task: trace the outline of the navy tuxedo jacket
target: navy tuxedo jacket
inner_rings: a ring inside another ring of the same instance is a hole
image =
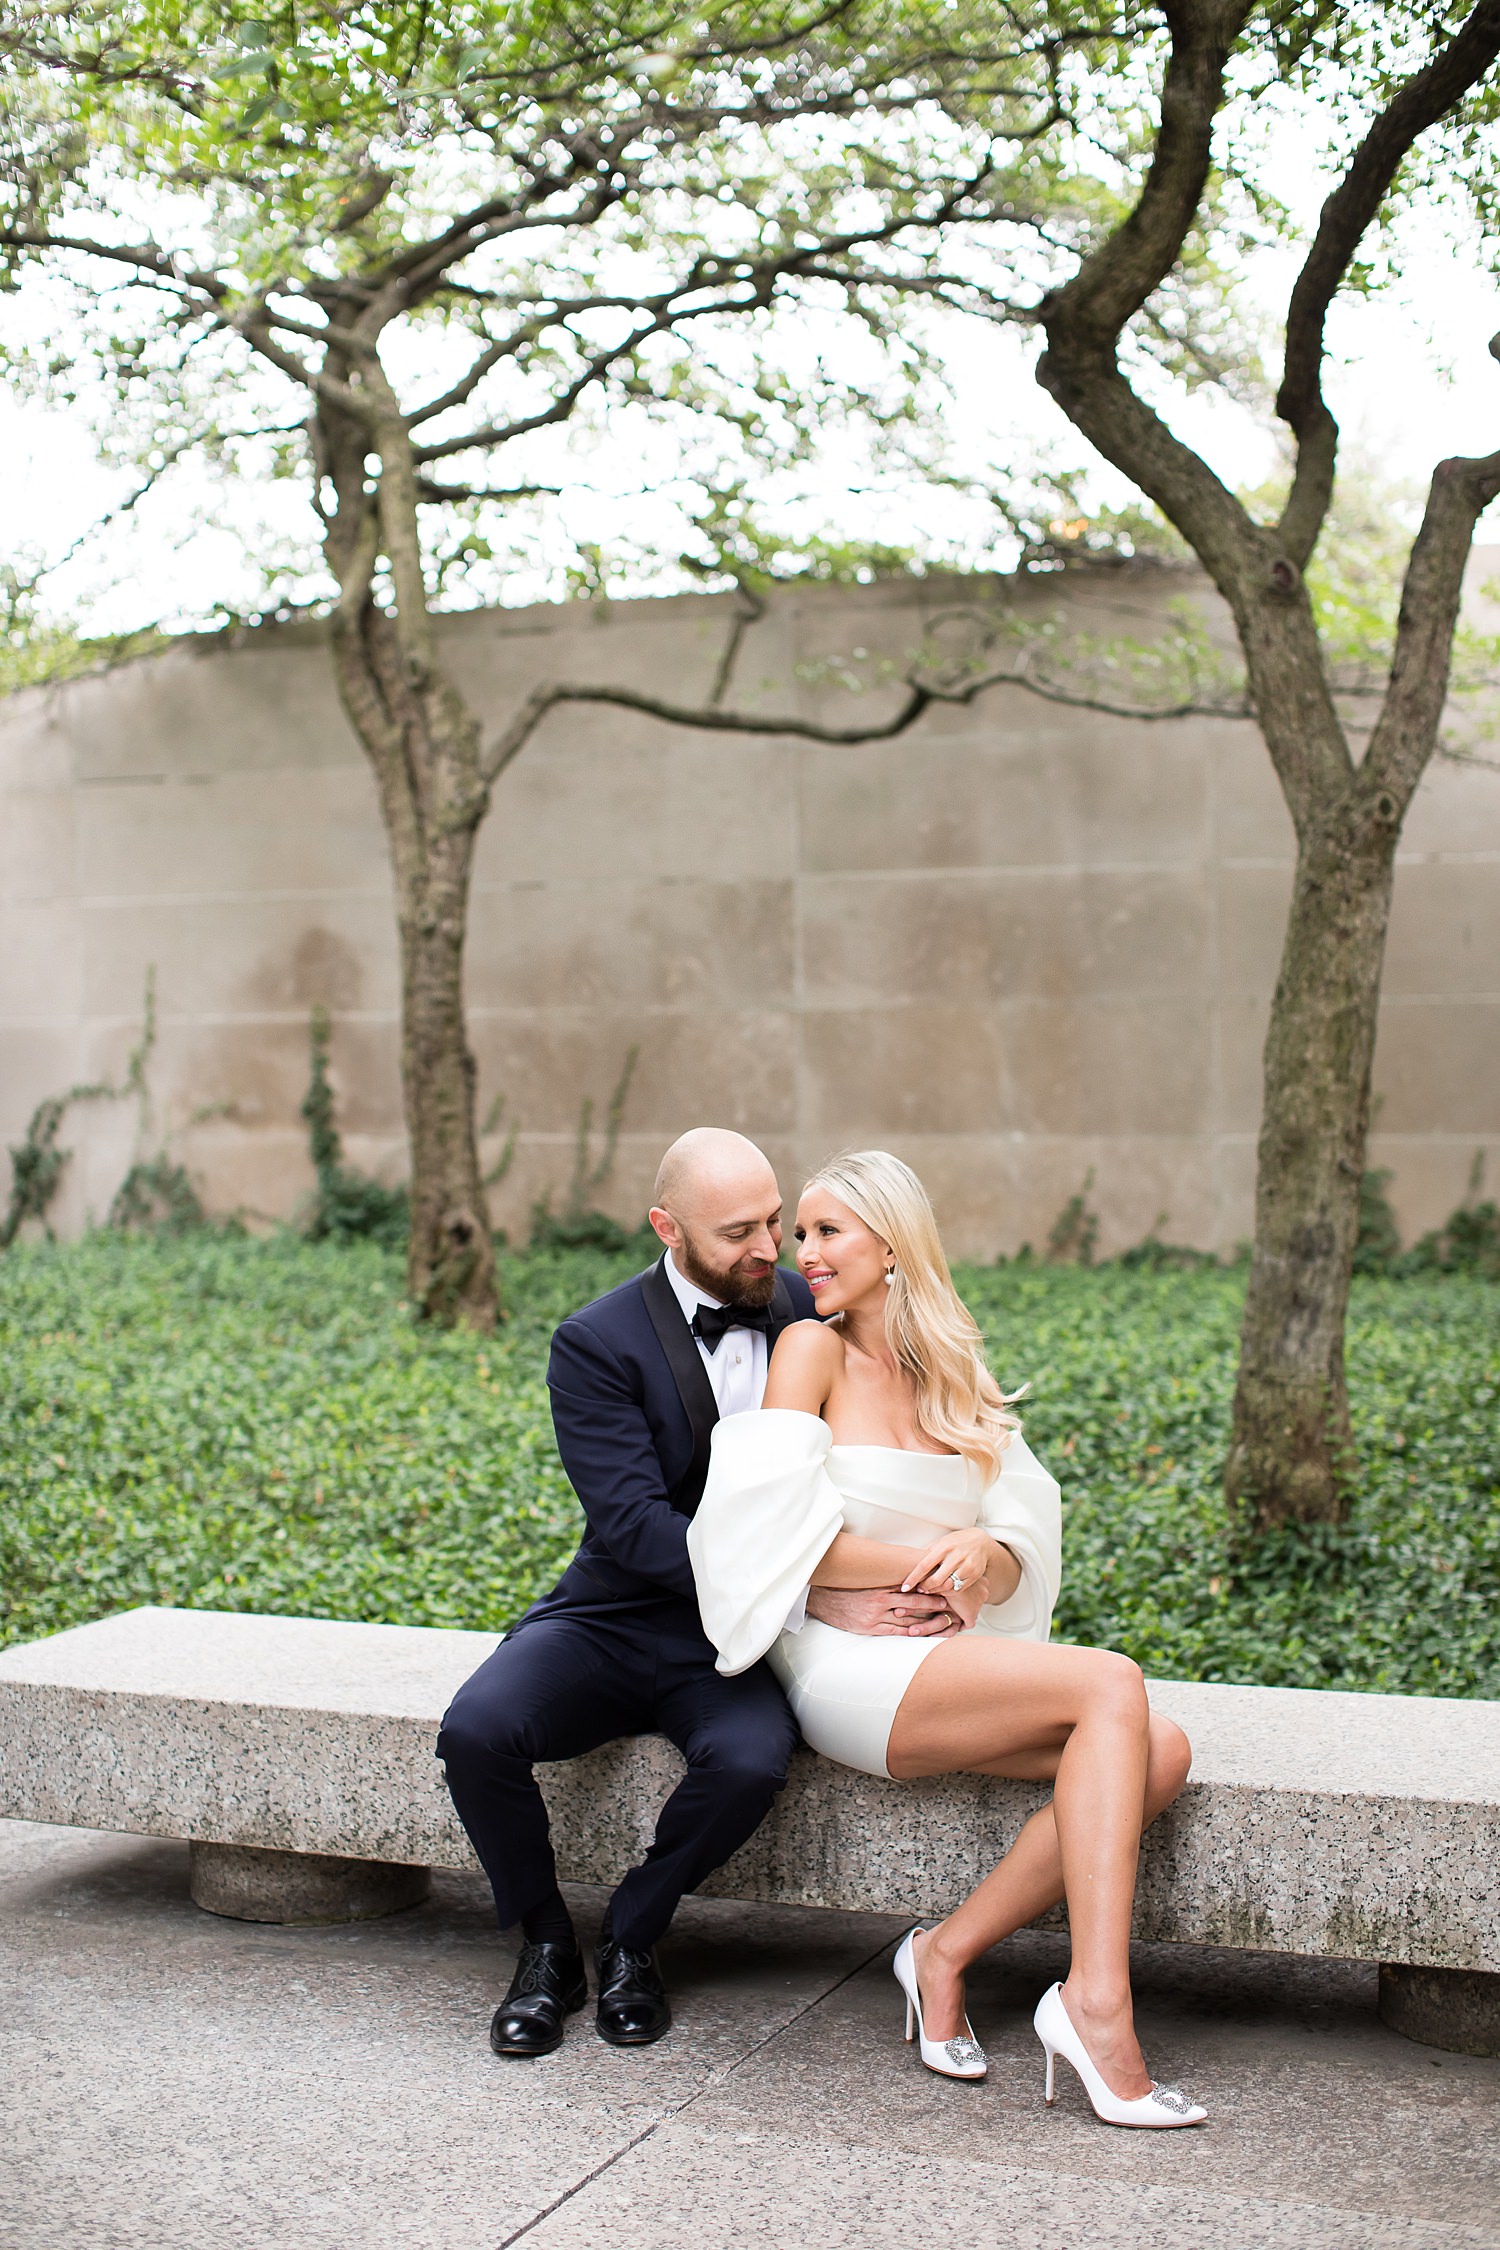
[[[553,1336],[548,1378],[559,1455],[587,1519],[586,1536],[558,1586],[536,1604],[527,1616],[688,1606],[679,1623],[702,1635],[686,1541],[687,1525],[702,1497],[717,1406],[703,1359],[660,1262],[564,1320]],[[816,1316],[811,1292],[799,1275],[781,1270],[776,1277],[768,1345],[791,1323]]]

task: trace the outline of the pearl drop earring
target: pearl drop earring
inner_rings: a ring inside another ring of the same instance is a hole
[[[885,1271],[884,1280],[886,1286],[891,1287],[894,1282],[896,1271],[894,1266]]]

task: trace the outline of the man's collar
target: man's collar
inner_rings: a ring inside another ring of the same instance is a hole
[[[668,1281],[687,1321],[691,1323],[693,1315],[701,1304],[718,1308],[725,1301],[709,1295],[681,1273],[669,1248],[665,1252],[662,1263]]]

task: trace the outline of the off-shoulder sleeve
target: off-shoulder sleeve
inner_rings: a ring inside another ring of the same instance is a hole
[[[686,1536],[705,1632],[718,1650],[717,1671],[728,1676],[745,1671],[770,1649],[843,1521],[841,1501],[825,1467],[831,1434],[819,1416],[790,1409],[764,1409],[725,1418],[714,1425],[710,1465],[704,1493]]]
[[[1013,1637],[1045,1642],[1050,1633],[1052,1612],[1059,1592],[1061,1564],[1061,1527],[1060,1488],[1018,1434],[1013,1435],[1003,1454],[999,1474],[982,1496],[980,1520],[993,1537],[1008,1546],[1022,1567],[1018,1586],[1006,1602],[988,1605],[980,1614],[984,1628]]]

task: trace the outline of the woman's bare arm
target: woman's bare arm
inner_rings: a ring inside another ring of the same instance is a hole
[[[912,1549],[842,1531],[837,1534],[812,1572],[812,1585],[856,1590],[899,1587],[910,1564]]]
[[[797,1322],[783,1330],[771,1354],[763,1408],[801,1411],[820,1416],[842,1369],[844,1346],[839,1335],[810,1320]]]

